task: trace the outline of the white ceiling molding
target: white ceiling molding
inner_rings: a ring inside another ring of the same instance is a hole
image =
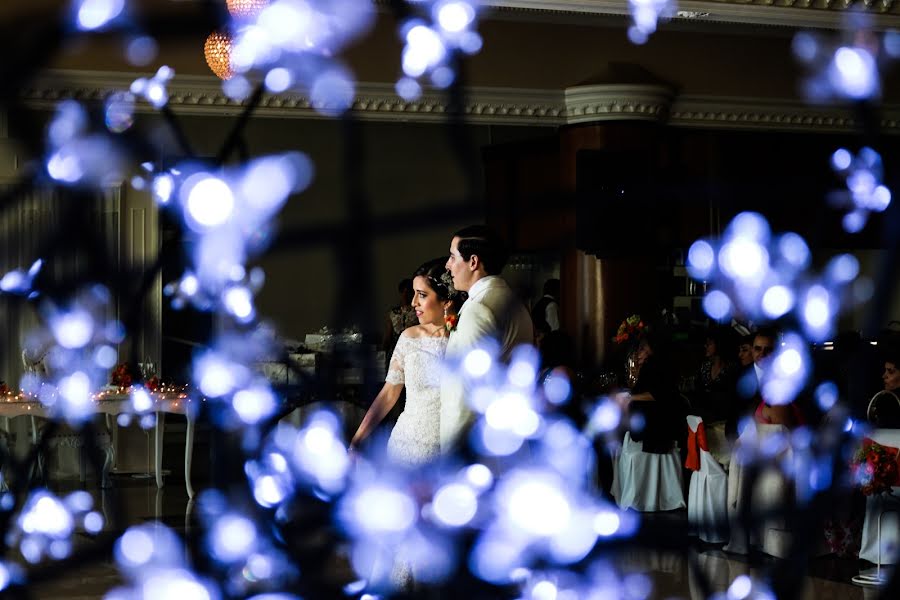
[[[776,0],[678,0],[676,19],[698,22],[740,23],[777,26],[838,29],[845,25],[850,13],[864,13],[869,17],[872,28],[883,29],[900,26],[900,3],[893,0],[780,0],[776,5]],[[486,4],[496,8],[527,11],[608,15],[629,15],[628,0],[487,0]]]
[[[573,124],[611,120],[638,120],[663,121],[671,109],[674,93],[668,86],[648,84],[593,84],[567,88],[564,93],[564,100],[566,108],[566,124]]]
[[[852,131],[855,126],[850,109],[839,106],[813,106],[796,101],[738,97],[676,95],[666,86],[651,84],[603,84],[571,87],[565,90],[552,90],[475,87],[469,89],[464,111],[467,121],[476,124],[555,126],[593,122],[630,120],[659,121],[674,126],[737,129],[825,131]],[[84,71],[49,71],[21,89],[21,98],[26,107],[51,111],[60,100],[73,99],[88,102],[102,102],[112,91],[128,89],[136,74]],[[446,120],[448,111],[446,95],[430,89],[419,100],[405,101],[397,96],[391,84],[360,83],[353,106],[358,118],[371,121],[438,122]],[[238,115],[243,109],[242,104],[225,96],[217,79],[211,76],[179,76],[169,84],[170,107],[175,114],[217,116]],[[261,118],[330,118],[317,112],[306,98],[298,94],[266,94],[254,114]],[[882,133],[900,134],[900,105],[882,106]],[[138,102],[138,111],[144,113],[156,112],[147,103]]]

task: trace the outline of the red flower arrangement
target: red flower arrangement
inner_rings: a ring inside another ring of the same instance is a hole
[[[131,374],[127,363],[121,363],[114,370],[111,377],[111,384],[121,388],[127,388],[131,386],[133,382],[133,378]]]
[[[615,343],[620,344],[638,339],[643,335],[647,327],[638,314],[634,314],[625,319],[620,325],[614,338]]]
[[[151,392],[155,392],[160,386],[160,382],[159,377],[154,375],[148,379],[145,383],[146,388]]]
[[[861,447],[855,454],[850,464],[851,471],[854,481],[859,484],[864,495],[873,495],[891,491],[892,487],[900,483],[900,473],[898,473],[898,449],[884,446],[868,438],[864,438]]]
[[[10,393],[10,388],[4,381],[0,381],[0,395],[6,395]]]

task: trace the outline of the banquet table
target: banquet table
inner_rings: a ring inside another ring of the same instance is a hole
[[[191,467],[195,426],[194,417],[197,413],[191,406],[201,401],[192,399],[184,392],[155,392],[150,394],[151,406],[146,410],[136,411],[130,394],[118,391],[113,392],[105,391],[96,395],[93,400],[95,414],[115,416],[125,413],[141,415],[151,413],[155,415],[155,478],[158,489],[163,487],[162,464],[165,418],[166,413],[186,415],[187,419],[184,459],[186,491],[191,499],[195,495],[191,481]],[[0,399],[0,417],[30,416],[32,420],[32,443],[37,443],[37,429],[35,419],[39,417],[46,418],[55,416],[40,401],[20,396],[7,396]],[[112,433],[112,448],[115,448],[118,431],[118,420],[113,418]]]

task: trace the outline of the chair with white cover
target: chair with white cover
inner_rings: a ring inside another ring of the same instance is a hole
[[[898,560],[900,539],[898,532],[900,528],[900,486],[893,486],[891,495],[883,494],[869,496],[866,501],[866,511],[863,526],[859,558],[873,563],[877,565],[896,564]],[[900,448],[900,429],[874,429],[868,437],[880,445],[896,448]]]
[[[712,543],[727,542],[727,505],[728,477],[722,466],[711,456],[703,420],[700,416],[690,415],[686,417],[689,430],[687,446],[688,455],[685,466],[693,471],[690,481],[687,508],[690,533],[696,533],[701,540]]]
[[[747,555],[750,545],[758,546],[767,554],[782,558],[788,557],[791,540],[791,533],[783,519],[769,518],[762,522],[758,519],[754,519],[757,529],[748,533],[737,520],[745,508],[752,508],[752,512],[766,512],[778,508],[781,502],[795,495],[795,484],[781,470],[780,465],[794,461],[790,430],[782,424],[763,424],[750,421],[741,433],[735,445],[728,475],[727,509],[731,525],[730,540],[723,550]],[[751,490],[745,490],[750,483],[745,462],[749,459],[759,461],[760,473]],[[743,506],[744,499],[749,497],[750,507]]]
[[[882,390],[875,394],[870,401],[867,408],[867,419],[875,428],[885,429],[898,427],[897,423],[888,421],[895,421],[900,412],[900,398],[893,392],[889,390]]]
[[[668,511],[686,507],[682,485],[680,457],[677,447],[673,447],[670,451],[663,454],[643,452],[643,442],[636,442],[631,439],[630,433],[626,431],[620,455],[613,461],[614,468],[611,492],[620,508],[630,508],[642,512]]]

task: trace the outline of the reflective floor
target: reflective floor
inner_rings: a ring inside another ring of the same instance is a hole
[[[102,492],[91,482],[85,487],[94,497],[95,507],[105,511],[111,519],[115,510],[122,510],[123,524],[128,525],[158,520],[183,535],[190,525],[185,513],[193,510],[181,481],[171,480],[165,488],[158,491],[153,480],[120,476],[114,478],[115,488]],[[652,583],[651,599],[679,598],[703,599],[702,589],[690,574],[688,553],[633,550],[620,554],[614,561],[623,573],[646,572]],[[35,583],[31,589],[34,598],[99,599],[122,582],[112,562],[107,559],[96,559],[70,569],[49,571],[50,579]],[[850,579],[862,569],[872,566],[855,560],[823,557],[809,561],[801,598],[813,600],[842,600],[873,599],[878,596],[878,590],[851,585]],[[745,557],[727,554],[716,547],[709,547],[698,554],[698,563],[709,579],[713,592],[724,592],[735,578],[742,574],[757,575],[777,564],[775,559],[759,556],[752,562]],[[75,543],[75,554],[90,548],[95,541],[79,533]],[[80,487],[77,483],[51,486],[62,495]],[[346,565],[335,565],[336,576],[351,577]],[[684,518],[677,513],[666,518]]]

